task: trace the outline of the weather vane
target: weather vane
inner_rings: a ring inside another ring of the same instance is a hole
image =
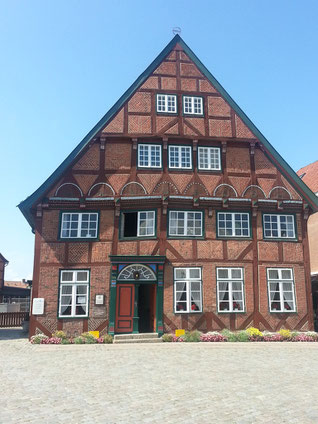
[[[179,27],[173,27],[172,31],[174,35],[179,34],[181,34],[181,28]]]

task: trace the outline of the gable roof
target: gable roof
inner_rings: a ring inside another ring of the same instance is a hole
[[[298,171],[297,170],[297,174],[306,185],[317,195],[318,195],[318,160],[302,168]]]
[[[0,261],[6,264],[10,263],[9,262],[0,252]]]
[[[282,167],[281,171],[289,181],[300,193],[307,201],[313,210],[318,210],[318,199],[297,175],[293,170],[268,141],[215,78],[202,63],[178,34],[177,34],[148,67],[136,80],[105,115],[101,119],[61,164],[41,186],[30,196],[18,205],[19,209],[33,228],[34,224],[31,209],[34,205],[47,191],[53,185],[57,182],[64,172],[74,161],[96,135],[105,127],[137,89],[142,85],[163,60],[173,49],[178,43],[201,72],[212,84],[221,95],[229,104],[250,130],[251,130],[274,160]]]

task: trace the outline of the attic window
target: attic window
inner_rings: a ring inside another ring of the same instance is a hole
[[[177,112],[177,99],[176,95],[164,94],[157,94],[157,112],[160,113],[167,113],[176,114]]]
[[[199,115],[203,115],[203,97],[185,96],[183,98],[183,114]]]

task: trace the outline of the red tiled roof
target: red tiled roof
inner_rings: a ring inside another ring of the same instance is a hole
[[[28,284],[21,281],[5,281],[4,283],[4,287],[18,288],[22,288],[24,289],[29,288]]]
[[[302,180],[314,193],[318,193],[318,160],[302,168],[298,171],[297,170],[297,174]]]

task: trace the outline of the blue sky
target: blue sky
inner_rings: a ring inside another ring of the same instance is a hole
[[[296,170],[318,159],[318,121],[317,113],[318,83],[318,28],[317,24],[318,4],[317,0],[265,0],[192,1],[142,0],[110,1],[58,0],[50,1],[0,0],[0,83],[1,166],[0,171],[2,195],[0,238],[0,252],[11,262],[6,270],[6,280],[32,278],[34,240],[29,225],[15,206],[29,195],[47,178],[173,37],[171,28],[178,26],[182,28],[181,36],[185,41],[289,164]]]

